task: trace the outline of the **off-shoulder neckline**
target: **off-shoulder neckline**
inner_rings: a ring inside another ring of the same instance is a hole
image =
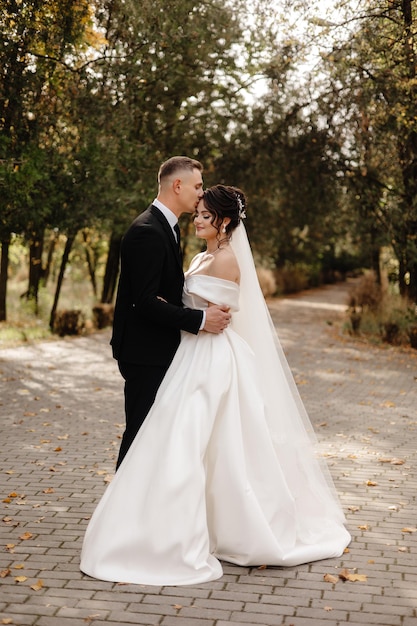
[[[239,284],[234,281],[213,276],[201,273],[194,273],[187,276],[186,275],[186,279],[187,281],[193,278],[198,277],[202,277],[216,281],[218,281],[232,285],[237,286],[235,287],[239,288]]]

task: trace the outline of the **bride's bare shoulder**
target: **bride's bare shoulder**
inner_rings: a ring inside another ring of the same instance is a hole
[[[210,274],[218,278],[239,283],[240,279],[240,269],[236,258],[230,246],[219,249],[217,253],[213,257],[212,261],[210,264]]]

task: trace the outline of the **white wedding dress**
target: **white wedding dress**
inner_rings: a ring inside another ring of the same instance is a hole
[[[155,402],[131,447],[92,516],[85,535],[81,559],[81,571],[101,580],[154,585],[177,585],[202,583],[222,577],[221,560],[240,565],[292,566],[320,559],[340,556],[351,538],[344,526],[344,518],[330,479],[316,457],[309,424],[286,367],[274,354],[275,364],[259,362],[256,352],[234,329],[233,325],[219,335],[202,332],[197,335],[183,333],[179,348],[158,392]],[[202,309],[210,302],[229,305],[239,330],[239,286],[234,283],[193,272],[193,264],[185,280],[184,305]],[[265,389],[270,377],[273,389]]]

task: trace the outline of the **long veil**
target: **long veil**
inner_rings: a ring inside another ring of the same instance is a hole
[[[327,513],[344,521],[344,517],[329,470],[318,452],[318,442],[287,362],[259,284],[251,250],[245,227],[242,221],[233,232],[231,245],[239,264],[241,274],[240,285],[239,311],[233,314],[231,326],[252,348],[258,368],[265,408],[265,414],[273,443],[278,456],[295,493],[305,494],[306,484],[302,485],[300,481],[307,481],[311,498],[310,505],[316,498],[316,505],[323,507]]]

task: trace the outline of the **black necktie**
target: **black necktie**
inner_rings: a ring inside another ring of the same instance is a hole
[[[175,231],[178,246],[180,249],[180,230],[177,222],[174,227],[174,233]]]

